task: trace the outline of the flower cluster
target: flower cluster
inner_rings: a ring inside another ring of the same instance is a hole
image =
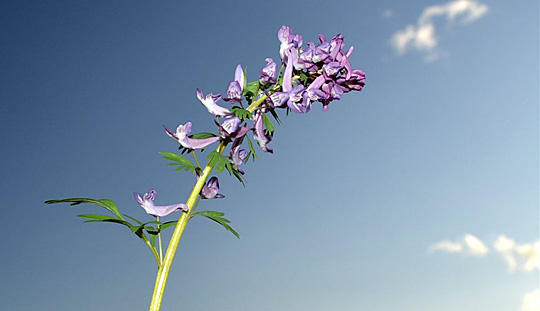
[[[166,134],[178,142],[181,148],[189,150],[202,149],[219,140],[224,147],[233,142],[227,160],[227,168],[238,177],[244,174],[241,165],[247,161],[251,155],[256,156],[249,141],[249,151],[241,147],[249,131],[264,152],[273,153],[273,149],[269,145],[273,137],[275,129],[267,113],[279,122],[275,110],[280,108],[297,113],[308,113],[315,102],[320,102],[324,111],[328,110],[329,105],[332,101],[340,99],[343,94],[353,91],[361,91],[365,83],[365,73],[360,69],[353,69],[349,60],[354,48],[350,46],[346,51],[343,36],[338,34],[328,41],[324,35],[318,34],[319,44],[308,42],[304,47],[302,35],[294,34],[291,28],[284,25],[278,30],[277,37],[280,43],[279,51],[281,64],[278,71],[278,64],[271,58],[265,58],[266,65],[260,70],[258,80],[247,82],[242,65],[236,67],[233,80],[229,82],[224,100],[233,107],[220,106],[221,94],[210,93],[205,95],[202,90],[197,89],[196,95],[201,104],[214,116],[219,134],[201,137],[191,134],[192,122],[179,125],[174,132],[164,126]],[[225,197],[218,193],[219,187],[217,177],[212,177],[201,191],[201,197],[207,199]]]

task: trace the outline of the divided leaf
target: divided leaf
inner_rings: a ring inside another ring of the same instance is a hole
[[[276,129],[275,127],[268,117],[263,112],[262,116],[263,118],[263,122],[265,126],[265,133],[269,135],[273,133]]]
[[[247,158],[245,159],[248,160],[249,158],[249,156],[251,156],[254,162],[257,157],[258,159],[258,156],[249,137],[246,135],[245,137],[247,140],[249,147],[249,153]]]
[[[219,173],[221,172],[227,167],[228,171],[233,169],[231,164],[228,158],[219,153],[215,151],[213,151],[206,157],[210,159],[210,160],[208,165],[213,166],[215,170]]]
[[[66,203],[72,203],[69,205],[73,206],[81,204],[93,204],[104,208],[116,215],[119,219],[123,219],[123,218],[118,209],[114,201],[106,199],[102,199],[80,198],[68,198],[66,199],[58,199],[48,200],[43,203],[47,204]]]
[[[194,171],[198,167],[189,160],[183,156],[174,153],[164,152],[159,152],[163,157],[165,159],[170,161],[172,162],[166,165],[171,166],[177,166],[176,170],[178,171],[182,170],[187,171],[194,173]]]
[[[194,213],[189,217],[192,218],[198,216],[203,216],[208,218],[223,226],[226,230],[230,232],[238,238],[240,238],[240,236],[237,231],[236,231],[229,225],[230,221],[227,219],[223,217],[225,213],[214,211],[201,211],[199,212]]]
[[[231,110],[237,117],[243,121],[247,119],[251,119],[253,118],[252,113],[247,110],[244,109],[236,106],[234,106]]]

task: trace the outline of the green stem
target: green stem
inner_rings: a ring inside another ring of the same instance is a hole
[[[164,257],[162,263],[159,267],[153,294],[151,301],[149,311],[159,311],[160,309],[166,285],[173,261],[180,241],[192,212],[196,207],[197,199],[203,187],[214,167],[211,165],[212,159],[210,159],[196,183],[186,203],[188,207],[188,211],[181,214],[172,235]],[[264,94],[259,98],[250,104],[246,110],[252,112],[256,109],[265,101],[268,96]],[[226,146],[222,143],[220,143],[216,150],[220,154],[223,152]],[[270,92],[274,91],[276,88],[274,87]]]
[[[163,262],[158,270],[156,280],[155,286],[149,309],[151,311],[159,311],[160,309],[167,281],[174,258],[180,241],[186,226],[189,220],[190,212],[194,206],[201,191],[213,168],[213,166],[207,164],[188,198],[186,204],[188,207],[188,211],[182,213],[176,225],[165,254]],[[222,142],[215,151],[220,154],[224,151],[225,147]],[[211,159],[210,161],[207,163],[211,163]]]
[[[152,245],[148,239],[145,235],[141,235],[143,236],[141,238],[144,243],[149,247],[153,254],[155,258],[158,268],[159,269],[161,265],[161,259],[158,254],[156,250]]]

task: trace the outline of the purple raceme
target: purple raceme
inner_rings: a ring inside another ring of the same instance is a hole
[[[172,213],[179,210],[188,211],[188,206],[182,203],[163,206],[159,206],[155,205],[153,201],[154,201],[157,195],[157,191],[153,188],[143,195],[139,193],[134,193],[134,197],[138,204],[149,214],[156,217],[163,217],[167,216]]]
[[[177,128],[176,133],[172,132],[171,130],[164,126],[163,126],[165,130],[167,135],[179,142],[184,148],[191,149],[200,149],[204,148],[209,145],[220,140],[220,137],[212,137],[203,139],[199,139],[191,138],[187,135],[191,134],[192,124],[189,120],[185,125],[179,125]]]
[[[222,198],[226,197],[222,194],[218,193],[219,191],[219,185],[218,178],[214,176],[215,177],[211,177],[208,181],[203,187],[201,191],[201,197],[204,199],[212,199]]]

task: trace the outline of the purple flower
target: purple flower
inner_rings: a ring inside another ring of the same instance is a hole
[[[266,58],[265,60],[267,64],[262,68],[260,72],[259,71],[260,78],[259,80],[261,84],[271,83],[275,83],[276,81],[275,75],[276,75],[277,68],[277,64],[270,58]]]
[[[222,194],[219,194],[219,183],[217,177],[211,177],[205,185],[201,191],[201,197],[204,199],[209,199],[222,198],[226,197]]]
[[[342,67],[339,62],[330,62],[327,64],[323,65],[322,69],[324,73],[328,76],[333,76],[337,75]]]
[[[271,104],[273,107],[277,107],[282,108],[286,107],[287,102],[289,99],[289,93],[283,92],[278,92],[271,94],[268,98],[268,100]]]
[[[224,98],[225,101],[237,102],[241,102],[242,100],[242,96],[245,80],[244,73],[242,69],[241,65],[237,65],[235,72],[235,77],[234,81],[231,81],[228,86],[227,91],[228,98]]]
[[[241,149],[241,146],[237,146],[231,148],[230,156],[229,157],[233,166],[239,173],[244,174],[244,172],[240,167],[241,164],[245,163],[248,153],[245,149]]]
[[[280,48],[280,55],[282,59],[283,59],[285,55],[285,51],[291,47],[292,46],[293,36],[293,29],[285,25],[282,25],[280,29],[278,31],[278,39],[281,43]]]
[[[263,151],[266,152],[273,153],[273,149],[268,146],[268,144],[271,140],[272,139],[272,135],[267,135],[264,128],[263,123],[262,111],[258,110],[255,112],[254,123],[254,138],[257,142]]]
[[[193,149],[199,149],[204,148],[209,145],[220,140],[220,137],[212,137],[203,139],[199,139],[189,138],[188,136],[191,132],[192,124],[189,120],[185,125],[179,125],[177,128],[176,133],[174,133],[169,129],[167,127],[163,126],[167,134],[172,138],[178,141],[184,148]]]
[[[197,97],[206,108],[207,108],[208,112],[212,114],[217,117],[231,115],[231,111],[228,109],[220,106],[215,103],[221,98],[221,94],[209,94],[205,97],[200,89],[197,89]]]
[[[311,105],[307,97],[309,95],[305,91],[304,85],[298,85],[292,89],[292,90],[289,94],[289,99],[287,105],[293,112],[298,113],[306,113],[310,111]]]
[[[143,196],[139,193],[134,193],[134,197],[137,202],[147,213],[156,217],[164,217],[178,210],[182,210],[186,212],[188,211],[188,206],[182,203],[164,206],[156,206],[153,202],[157,195],[157,191],[152,188]]]
[[[242,137],[251,129],[247,126],[239,126],[242,122],[238,117],[234,116],[235,117],[230,117],[225,120],[221,126],[216,120],[215,122],[218,127],[221,136],[227,143],[230,139]]]

